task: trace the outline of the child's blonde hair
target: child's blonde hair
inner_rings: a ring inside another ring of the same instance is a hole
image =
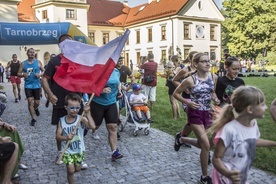
[[[216,133],[226,124],[235,118],[235,114],[238,114],[245,110],[248,106],[255,106],[265,101],[265,97],[263,93],[259,88],[251,86],[239,86],[233,93],[231,97],[231,103],[233,104],[227,104],[222,108],[220,113],[216,120],[215,120],[211,129],[210,130],[211,134]]]

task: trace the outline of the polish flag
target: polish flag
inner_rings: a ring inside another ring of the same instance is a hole
[[[120,56],[122,50],[128,38],[130,32],[127,28],[125,34],[111,41],[105,45],[100,47],[89,45],[77,41],[71,40],[65,40],[59,45],[63,55],[61,60],[61,64],[58,68],[53,78],[57,84],[58,84],[69,91],[86,93],[90,94],[95,93],[96,96],[99,96],[106,84],[106,83],[115,67],[118,60]]]

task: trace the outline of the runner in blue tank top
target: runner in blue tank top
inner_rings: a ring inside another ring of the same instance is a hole
[[[28,59],[22,62],[18,71],[17,75],[21,77],[24,77],[25,82],[24,86],[25,90],[25,94],[28,101],[28,108],[32,119],[30,123],[31,126],[34,126],[37,118],[40,114],[38,108],[40,104],[41,85],[40,81],[40,77],[43,75],[44,69],[41,62],[35,58],[35,49],[31,48],[27,50],[27,53]]]

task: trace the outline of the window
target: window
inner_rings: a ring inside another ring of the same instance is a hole
[[[161,26],[161,40],[166,40],[166,26]]]
[[[139,44],[140,42],[140,31],[138,29],[136,32],[136,43]]]
[[[161,50],[161,58],[163,62],[165,60],[166,62],[166,50]]]
[[[119,37],[123,35],[123,33],[117,33],[117,37]]]
[[[200,38],[201,39],[205,38],[205,27],[202,25],[197,25],[196,28],[196,38]]]
[[[152,28],[149,28],[148,31],[148,42],[152,42]]]
[[[140,59],[141,55],[140,52],[136,52],[136,59],[138,62],[137,63],[138,67],[140,65],[140,61],[141,57]]]
[[[95,43],[95,33],[93,32],[88,32],[88,36],[93,43]]]
[[[103,43],[104,45],[108,43],[109,41],[109,33],[103,33]]]
[[[190,52],[190,48],[184,48],[184,58],[188,58]]]
[[[215,61],[216,59],[216,48],[215,47],[211,47],[210,50],[210,60]]]
[[[191,39],[190,34],[190,24],[188,23],[184,23],[184,39],[187,40]]]
[[[129,53],[125,53],[125,62],[126,66],[130,66],[129,61]]]
[[[47,10],[43,10],[42,13],[42,19],[47,19],[48,17]]]
[[[66,19],[76,19],[76,10],[72,9],[66,9]]]
[[[216,41],[217,40],[216,35],[216,26],[214,25],[210,25],[210,40],[212,41]]]
[[[199,0],[198,5],[199,10],[202,10],[203,8],[203,6],[201,0],[200,2]]]

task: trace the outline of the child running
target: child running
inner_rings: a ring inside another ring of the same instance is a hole
[[[68,147],[63,156],[63,161],[66,165],[67,173],[67,177],[69,184],[74,184],[74,172],[80,172],[83,160],[85,148],[84,143],[84,132],[85,126],[95,130],[95,124],[90,113],[90,106],[85,104],[84,109],[86,117],[83,117],[80,121],[81,121],[75,134],[73,134],[74,128],[75,128],[81,117],[78,113],[81,108],[81,98],[78,94],[70,93],[65,98],[65,108],[67,111],[67,115],[61,118],[60,119],[56,135],[56,139],[59,141],[62,141],[62,149],[64,149],[67,141],[71,141]]]
[[[143,123],[144,121],[142,117],[141,111],[145,113],[147,118],[147,122],[150,123],[154,122],[153,121],[151,118],[150,112],[149,109],[146,104],[147,104],[147,100],[146,96],[142,93],[141,92],[141,86],[138,84],[133,84],[133,94],[131,94],[130,99],[130,105],[134,106],[133,107],[133,109],[136,113],[139,119],[139,123]]]
[[[276,142],[262,139],[260,139],[260,134],[256,119],[263,118],[266,108],[264,93],[258,88],[250,86],[241,86],[235,90],[231,97],[232,104],[226,104],[223,108],[219,117],[215,120],[212,132],[216,133],[214,141],[216,145],[212,161],[214,167],[212,177],[214,184],[228,183],[239,184],[245,184],[249,183],[249,170],[255,157],[256,146],[261,147],[269,147],[276,146]]]
[[[211,99],[217,104],[219,101],[214,93],[217,76],[210,73],[210,69],[211,65],[209,58],[206,54],[202,53],[197,53],[193,59],[194,65],[197,71],[196,73],[189,77],[184,80],[176,89],[174,93],[175,98],[188,106],[187,112],[188,122],[190,125],[197,138],[198,139],[194,139],[186,137],[180,137],[175,140],[175,147],[178,146],[180,147],[182,143],[188,143],[193,145],[201,149],[200,157],[202,173],[199,182],[205,184],[212,184],[212,180],[210,176],[208,176],[208,162],[210,146],[209,140],[207,134],[207,130],[212,124],[212,117],[210,113],[211,105]],[[181,94],[184,91],[189,91],[190,93],[191,101],[183,98]]]

